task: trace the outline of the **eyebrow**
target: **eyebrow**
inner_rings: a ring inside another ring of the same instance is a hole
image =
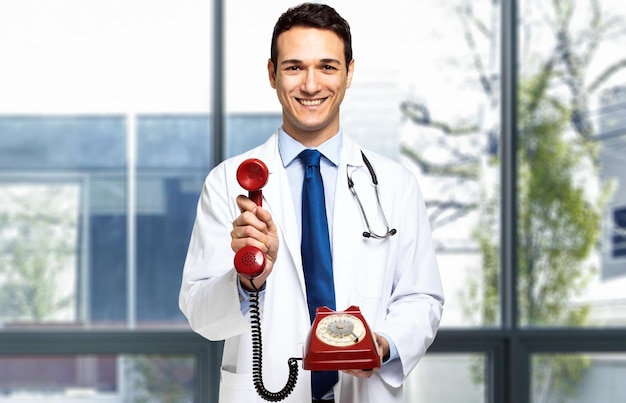
[[[320,63],[327,64],[334,64],[341,65],[341,63],[338,59],[330,58],[324,58],[319,60]],[[289,59],[281,61],[281,65],[294,64],[302,64],[303,61],[299,59]]]

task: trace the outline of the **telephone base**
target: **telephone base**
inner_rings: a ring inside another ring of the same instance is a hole
[[[337,370],[369,370],[380,367],[381,360],[373,334],[369,328],[358,307],[352,306],[342,312],[335,312],[326,307],[317,308],[316,317],[307,339],[303,362],[304,369],[314,371]]]

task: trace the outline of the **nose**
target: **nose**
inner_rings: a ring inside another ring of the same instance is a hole
[[[320,85],[316,69],[310,68],[306,70],[304,75],[302,84],[301,89],[302,91],[310,94],[315,93],[319,91],[321,86]]]

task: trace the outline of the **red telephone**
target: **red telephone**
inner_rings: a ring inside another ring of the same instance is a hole
[[[305,348],[304,369],[313,371],[359,369],[367,370],[380,367],[380,358],[375,340],[358,307],[353,306],[342,312],[335,312],[326,307],[317,308],[316,318],[309,334]],[[255,292],[250,295],[250,316],[253,345],[253,382],[258,395],[269,401],[279,401],[285,399],[293,390],[297,381],[298,369],[297,361],[302,359],[293,357],[288,359],[289,373],[286,385],[278,392],[268,391],[263,384],[262,373],[262,341],[258,292],[252,280],[265,270],[265,254],[255,246],[245,246],[235,253],[234,264],[236,271],[248,279]],[[265,164],[260,160],[252,158],[242,162],[237,170],[237,179],[240,185],[249,192],[249,196],[257,205],[262,206],[262,188],[267,183],[269,172]]]
[[[262,341],[259,300],[259,292],[252,280],[263,272],[265,268],[265,256],[263,252],[254,246],[245,246],[237,251],[234,258],[234,266],[237,272],[241,274],[250,281],[250,285],[254,291],[250,296],[250,314],[252,345],[253,373],[253,383],[258,395],[269,401],[280,401],[286,398],[294,389],[297,381],[298,371],[297,358],[288,358],[288,364],[289,370],[288,379],[284,387],[277,392],[271,392],[265,388],[262,375]],[[255,202],[258,206],[262,206],[262,193],[261,188],[266,184],[269,177],[269,172],[265,164],[260,159],[252,158],[242,162],[237,170],[237,179],[240,185],[249,192],[249,198]]]
[[[315,320],[309,334],[305,348],[304,361],[303,365],[304,369],[315,371],[328,370],[367,370],[380,367],[381,361],[374,336],[362,315],[359,308],[351,305],[347,310],[340,312],[333,311],[326,307],[317,308]]]

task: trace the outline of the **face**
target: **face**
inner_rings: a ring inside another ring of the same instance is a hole
[[[269,60],[268,71],[271,86],[275,89],[283,111],[283,126],[287,133],[306,146],[317,146],[336,134],[339,129],[339,111],[346,89],[350,86],[355,62],[350,61],[347,67],[344,55],[344,44],[340,37],[330,30],[304,27],[295,27],[280,34],[277,40],[278,57],[276,66]]]

